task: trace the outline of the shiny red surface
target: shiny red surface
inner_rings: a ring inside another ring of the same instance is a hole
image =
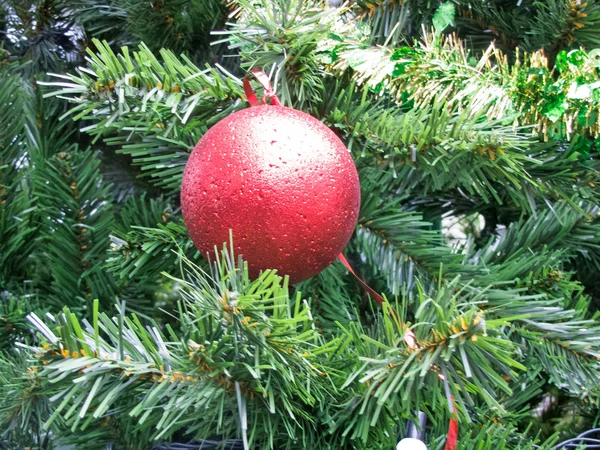
[[[204,135],[193,150],[185,169],[181,191],[181,203],[185,224],[193,241],[202,254],[214,256],[214,245],[221,249],[224,242],[228,242],[230,228],[233,233],[235,251],[248,262],[251,277],[256,277],[261,269],[277,269],[280,275],[289,275],[293,284],[315,275],[328,266],[345,247],[354,230],[360,206],[360,186],[357,172],[350,154],[338,137],[320,121],[300,111],[280,106],[258,106],[239,111],[217,123]]]

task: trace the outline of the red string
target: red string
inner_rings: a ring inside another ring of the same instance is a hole
[[[262,71],[256,69],[251,72],[264,89],[264,93],[261,100],[263,105],[267,104],[266,99],[269,98],[271,105],[281,106],[281,104],[274,91],[270,83],[268,76]],[[354,271],[342,253],[339,253],[338,258],[362,286],[381,307],[385,302],[384,298],[364,282]],[[450,421],[446,444],[444,450],[455,450],[458,437],[458,422],[455,411]],[[246,75],[243,84],[245,94],[247,99],[251,106],[259,106],[261,105],[249,82],[248,74]],[[409,347],[414,350],[418,348],[414,334],[411,330],[407,330],[402,338]],[[397,312],[392,309],[397,318]]]
[[[445,450],[455,450],[456,448],[458,437],[458,420],[455,412],[450,420],[449,426],[446,443],[444,449]]]
[[[455,406],[450,420],[446,443],[444,449],[445,450],[455,450],[458,439],[458,427],[459,425]],[[381,307],[385,302],[384,298],[369,286],[356,274],[343,254],[339,254],[338,258],[342,263],[372,297]],[[411,330],[407,330],[404,335],[403,338],[408,347],[414,350],[417,348],[416,338]],[[394,311],[396,315],[398,314]]]
[[[454,396],[450,395],[450,400],[451,416],[447,435],[447,439],[445,445],[444,450],[455,450],[457,444],[458,436],[458,427],[459,427],[457,410],[455,402]],[[444,383],[448,393],[449,389],[447,377],[444,377]]]
[[[250,71],[264,88],[264,93],[262,99],[262,105],[267,105],[266,99],[269,98],[271,105],[280,106],[281,104],[278,98],[275,94],[275,92],[270,83],[268,76],[263,72],[257,69]],[[249,80],[248,75],[246,75],[243,82],[244,92],[248,101],[251,106],[260,106],[261,104],[258,99],[251,86]]]
[[[362,286],[372,297],[381,307],[385,302],[384,298],[364,282],[354,271],[346,259],[343,254],[339,253],[338,258],[342,263],[350,272]],[[417,348],[416,340],[414,334],[411,330],[407,330],[404,335],[403,338],[406,344],[413,350]],[[393,310],[396,315],[397,317],[397,312]]]

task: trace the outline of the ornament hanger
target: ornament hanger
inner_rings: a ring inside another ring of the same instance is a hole
[[[264,89],[264,93],[262,97],[262,103],[260,103],[250,84],[248,75],[245,76],[243,85],[246,97],[251,106],[267,105],[266,99],[270,98],[270,104],[276,106],[282,106],[272,87],[268,76],[262,71],[254,68],[251,72]]]
[[[268,105],[267,98],[270,98],[270,105],[281,106],[281,103],[276,95],[274,90],[271,85],[269,77],[259,69],[254,69],[250,72],[264,88],[264,92],[260,103],[250,84],[248,75],[245,76],[243,84],[245,96],[252,107],[264,105]],[[362,280],[355,272],[342,253],[339,253],[338,258],[342,263],[379,305],[382,306],[385,302],[382,296],[375,291]],[[450,424],[446,445],[444,450],[454,450],[457,440],[458,426],[458,422],[454,408],[450,408],[453,415]],[[414,333],[408,328],[403,337],[404,341],[411,350],[416,350],[418,347]],[[447,379],[443,377],[446,384],[447,386]],[[393,309],[391,310],[397,315]],[[421,442],[417,439],[412,439]]]

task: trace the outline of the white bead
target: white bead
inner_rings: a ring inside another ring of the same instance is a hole
[[[405,438],[400,441],[397,446],[395,450],[427,450],[426,446],[421,440],[413,438]]]

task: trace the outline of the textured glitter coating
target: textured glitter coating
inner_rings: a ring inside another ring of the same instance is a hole
[[[239,111],[218,122],[203,136],[194,149],[185,168],[181,192],[181,206],[186,227],[194,243],[203,255],[214,254],[214,245],[221,249],[224,242],[229,242],[229,229],[233,234],[235,252],[247,260],[251,277],[256,277],[262,269],[277,269],[280,275],[289,275],[293,284],[315,275],[332,263],[348,242],[354,230],[360,207],[360,186],[357,172],[350,154],[339,138],[320,121],[300,111],[280,106],[257,106]]]

